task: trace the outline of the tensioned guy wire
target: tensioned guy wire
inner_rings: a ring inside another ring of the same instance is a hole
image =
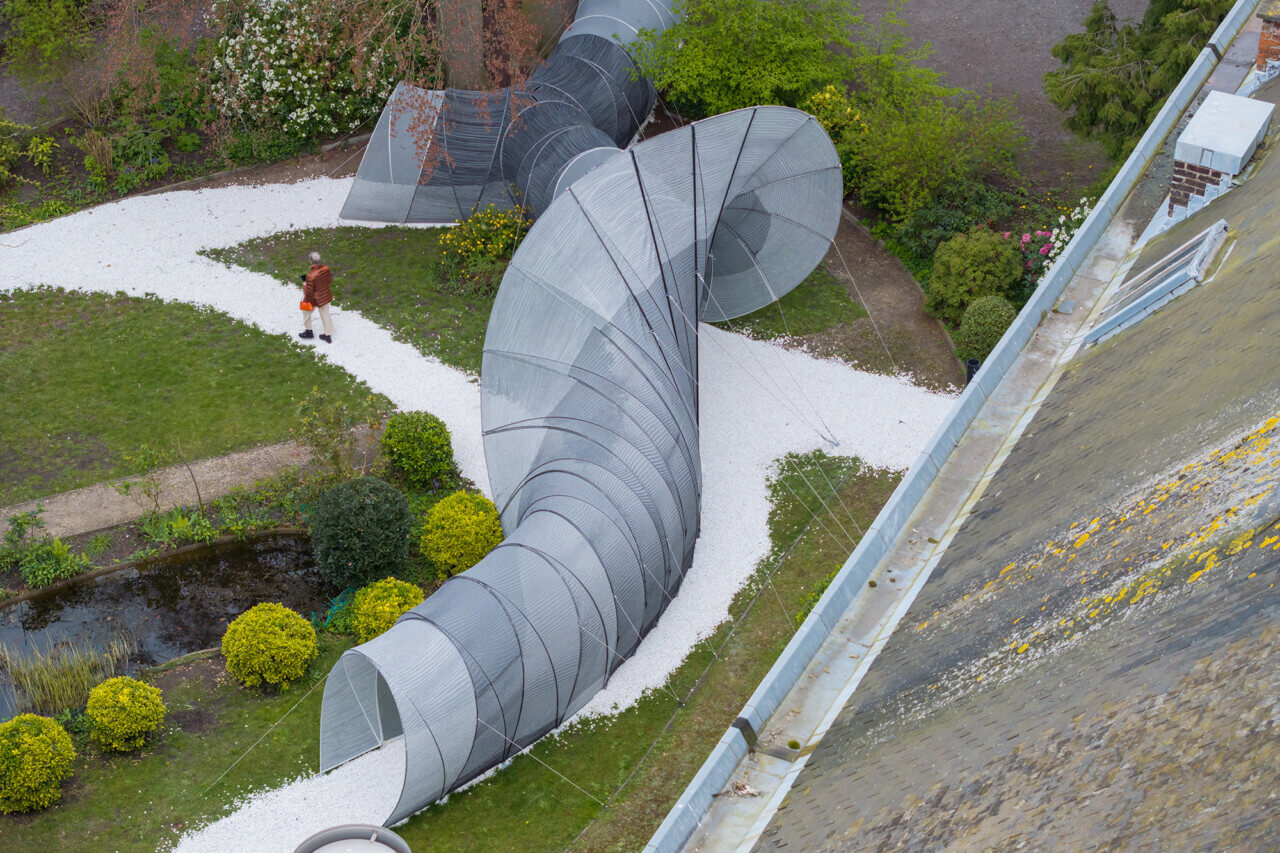
[[[633,768],[606,801],[606,807],[612,805],[645,765],[660,741],[673,724],[683,705],[675,706],[663,727],[655,736],[644,753]],[[726,635],[718,648],[721,652],[732,639],[740,625],[752,611],[765,587],[761,583],[743,611],[734,618]],[[804,537],[813,521],[818,520],[823,529],[828,530],[817,517],[816,507],[793,542],[768,571],[767,578],[771,582],[772,578],[785,563],[792,550]],[[685,702],[689,700],[702,684],[711,670],[712,664],[720,659],[716,657],[706,665],[686,695]],[[582,839],[596,822],[598,814],[583,828],[568,849],[575,847],[578,840]],[[788,619],[789,626],[794,626],[794,622]]]
[[[598,693],[676,599],[701,527],[699,321],[737,318],[772,302],[801,282],[824,256],[838,225],[842,186],[835,149],[815,118],[784,107],[758,107],[704,120],[620,149],[653,106],[654,89],[636,74],[617,32],[619,15],[628,15],[628,30],[666,27],[674,19],[662,0],[585,0],[548,62],[521,88],[493,93],[396,93],[380,121],[345,206],[344,217],[403,221],[453,221],[484,205],[523,206],[537,219],[507,267],[490,316],[481,371],[481,414],[491,490],[507,539],[475,566],[453,577],[382,635],[343,654],[325,688],[320,731],[321,768],[329,769],[403,734],[406,761],[401,793],[388,821],[395,822],[480,775],[561,724]],[[439,163],[428,175],[397,105],[408,96],[439,105],[439,120],[429,124]],[[795,401],[813,402],[787,389],[761,365],[750,366],[728,351],[730,363],[826,439]],[[776,585],[766,579],[786,621],[795,624]],[[799,472],[824,507],[826,498]]]

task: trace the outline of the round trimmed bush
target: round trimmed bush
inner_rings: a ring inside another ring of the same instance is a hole
[[[986,358],[1015,319],[1017,312],[1009,301],[999,295],[991,295],[975,300],[966,308],[958,331],[955,337],[957,355],[961,360]]]
[[[420,543],[422,553],[434,563],[442,580],[473,566],[502,541],[503,533],[498,513],[493,502],[478,494],[460,491],[443,499],[428,512]]]
[[[350,604],[351,612],[350,622],[359,642],[364,643],[388,630],[404,612],[423,602],[425,597],[421,587],[390,577],[366,586],[357,591]]]
[[[454,461],[450,435],[447,427],[441,419],[427,412],[396,413],[390,418],[381,440],[382,452],[390,464],[409,484],[424,488],[435,486],[449,481],[452,477]]]
[[[89,694],[86,711],[91,724],[90,733],[91,739],[105,750],[122,752],[134,750],[142,746],[148,734],[155,730],[165,718],[166,710],[160,689],[130,677],[122,676],[109,679],[95,687]]]
[[[318,654],[316,633],[310,622],[295,612],[278,603],[260,603],[239,616],[229,626],[222,639],[221,648],[229,672],[247,686],[270,684],[285,690],[291,682],[301,677]]]
[[[339,588],[360,587],[373,580],[401,573],[409,558],[409,534],[414,520],[405,495],[388,483],[378,478],[366,476],[332,486],[321,495],[310,516],[311,541],[318,565],[325,578]]]
[[[0,813],[26,812],[45,808],[60,801],[62,782],[71,774],[71,763],[76,755],[72,740],[62,726],[52,719],[32,714],[22,714],[0,725]]]
[[[957,323],[971,302],[989,295],[1012,297],[1022,277],[1023,267],[1022,254],[1014,243],[985,228],[976,228],[966,233],[957,235],[942,243],[935,254],[932,275],[926,299],[926,309],[935,316],[950,323]]]

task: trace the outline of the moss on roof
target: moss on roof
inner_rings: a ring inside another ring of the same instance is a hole
[[[1280,237],[1280,157],[1275,156],[1275,149],[1280,143],[1280,121],[1273,115],[1270,128],[1241,186],[1215,199],[1203,208],[1149,242],[1132,268],[1135,272],[1143,270],[1221,218],[1227,221],[1232,239],[1238,244],[1217,275],[1234,278],[1245,274],[1240,265],[1259,253],[1273,252]],[[1280,103],[1280,77],[1262,86],[1253,98],[1275,104]],[[1240,284],[1259,283],[1269,277],[1264,273]],[[1272,269],[1269,284],[1275,284],[1280,274]]]

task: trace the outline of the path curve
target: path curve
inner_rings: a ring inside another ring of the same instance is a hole
[[[704,490],[701,536],[680,593],[637,651],[580,714],[598,714],[629,706],[646,690],[661,686],[697,641],[709,635],[726,616],[731,599],[769,550],[767,481],[780,455],[818,450],[859,458],[876,467],[908,468],[953,403],[954,396],[927,391],[899,378],[869,373],[703,325],[700,331],[700,412]],[[301,183],[181,191],[123,200],[0,236],[0,266],[8,277],[0,290],[49,285],[85,291],[125,292],[208,306],[274,334],[293,336],[299,328],[299,289],[243,268],[232,268],[198,255],[199,250],[225,247],[288,230],[346,225],[336,217],[351,180],[318,179]],[[474,378],[423,354],[355,311],[336,308],[334,344],[315,343],[324,356],[403,408],[429,410],[444,419],[453,434],[455,455],[465,475],[489,490],[481,441],[479,385]],[[333,813],[296,798],[275,796],[273,821],[283,809],[305,809],[289,832],[330,824]],[[828,429],[840,443],[833,447],[819,436]],[[282,837],[279,849],[292,849]]]

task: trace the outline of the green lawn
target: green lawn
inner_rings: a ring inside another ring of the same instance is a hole
[[[311,250],[320,250],[335,273],[334,297],[339,304],[356,310],[393,332],[396,337],[450,365],[478,374],[492,297],[458,295],[442,290],[437,229],[341,227],[282,233],[207,253],[211,258],[273,275],[285,283],[294,284],[305,267],[304,260]],[[803,336],[827,331],[867,316],[866,311],[850,298],[845,288],[823,265],[778,303],[718,326],[762,339]]]
[[[767,340],[782,337],[798,337],[827,331],[838,326],[850,324],[868,315],[863,307],[851,299],[845,287],[827,269],[823,262],[803,282],[777,302],[737,319],[715,324],[721,328],[742,332],[754,338]]]
[[[389,330],[398,338],[451,366],[479,374],[484,336],[493,300],[491,296],[460,296],[441,289],[439,229],[341,227],[286,232],[250,241],[231,248],[206,252],[214,259],[273,275],[283,282],[300,287],[299,276],[307,269],[307,255],[318,249],[334,273],[333,295],[338,305],[355,310]]]
[[[185,460],[204,458],[251,446],[285,440],[296,423],[296,403],[316,386],[334,399],[356,400],[370,391],[339,368],[320,361],[312,351],[212,311],[156,299],[42,289],[0,295],[0,481],[0,506],[139,472],[125,459],[147,444],[179,449]]]
[[[618,716],[577,725],[554,739],[543,739],[532,752],[485,781],[430,808],[397,829],[416,850],[636,850],[642,847],[802,620],[807,598],[850,553],[853,538],[867,527],[896,484],[898,475],[865,467],[856,461],[812,455],[791,458],[772,487],[774,506],[770,521],[773,549],[731,607],[731,620],[695,649],[666,685]],[[0,835],[12,849],[148,850],[221,813],[226,804],[253,787],[273,785],[315,767],[321,690],[316,690],[221,783],[204,795],[217,776],[318,682],[347,643],[328,636],[311,678],[280,697],[268,697],[217,681],[217,658],[159,677],[169,707],[180,715],[162,742],[139,757],[104,760],[87,751],[65,793],[63,804],[30,817],[0,817]],[[542,761],[586,791],[580,791],[546,768]],[[827,514],[806,480],[833,509]]]
[[[181,679],[161,674],[150,679],[161,686],[169,714],[159,741],[135,754],[104,757],[83,738],[78,738],[74,775],[64,787],[62,804],[33,814],[0,816],[0,837],[6,850],[102,851],[107,850],[153,851],[176,840],[193,825],[218,815],[225,805],[252,790],[275,785],[316,769],[318,754],[318,718],[323,689],[317,687],[343,650],[352,644],[329,635],[321,639],[321,654],[308,673],[286,691],[273,696],[242,688],[225,677],[220,657],[209,658],[183,668]],[[283,721],[215,786],[216,779],[283,716]],[[284,716],[301,699],[296,711]]]

